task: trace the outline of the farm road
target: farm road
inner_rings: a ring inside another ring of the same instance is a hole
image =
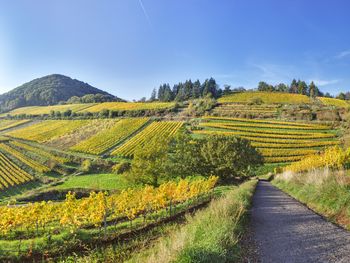
[[[253,198],[253,206],[251,212],[251,224],[252,238],[255,243],[258,254],[259,262],[267,263],[270,262],[282,263],[317,262],[350,262],[350,232],[340,228],[324,219],[281,191],[265,181],[259,181],[256,192]]]

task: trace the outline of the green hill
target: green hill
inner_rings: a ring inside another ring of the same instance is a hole
[[[62,101],[66,101],[74,96],[79,97],[89,94],[100,94],[110,98],[110,100],[121,100],[106,92],[81,81],[63,75],[55,74],[50,75],[35,79],[20,86],[4,94],[0,95],[0,112],[8,111],[19,107],[28,106],[35,106],[52,105],[57,104]]]

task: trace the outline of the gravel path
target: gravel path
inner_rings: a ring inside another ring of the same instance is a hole
[[[266,263],[271,262],[285,263],[290,262],[296,263],[301,262],[350,262],[350,232],[342,229],[331,223],[326,221],[321,217],[273,186],[268,182],[264,181],[260,181],[257,187],[253,200],[253,206],[251,212],[251,224],[252,234],[259,252],[260,262]]]

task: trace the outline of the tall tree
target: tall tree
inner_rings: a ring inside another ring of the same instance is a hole
[[[150,101],[155,101],[156,99],[157,93],[155,88],[154,88],[151,94]]]
[[[227,95],[231,93],[231,86],[226,84],[224,86],[223,95]]]
[[[208,81],[208,79],[203,83],[203,87],[202,96],[205,96],[210,93],[214,98],[217,98],[218,95],[217,92],[218,87],[216,83],[215,79],[211,78]]]
[[[288,86],[286,84],[282,83],[281,83],[277,85],[276,84],[275,90],[279,92],[287,92],[288,90]]]
[[[293,79],[290,86],[289,91],[289,93],[298,93],[298,84],[296,80],[297,79]]]
[[[319,91],[317,87],[314,83],[313,81],[312,81],[309,86],[309,92],[308,92],[310,97],[314,98],[318,96]]]
[[[147,143],[147,147],[140,146],[136,149],[134,154],[134,158],[132,162],[132,166],[128,179],[134,182],[152,185],[156,187],[159,185],[159,180],[165,177],[167,173],[165,169],[165,164],[167,159],[168,145],[169,143],[167,139],[162,138],[158,138],[152,140]]]
[[[192,98],[199,98],[201,95],[201,84],[199,80],[196,80],[193,84],[192,94]]]
[[[306,81],[299,81],[298,84],[298,93],[301,94],[306,95],[307,93],[308,87],[306,83],[304,82]]]
[[[345,94],[342,92],[340,92],[337,96],[336,98],[338,99],[345,100],[346,98]]]

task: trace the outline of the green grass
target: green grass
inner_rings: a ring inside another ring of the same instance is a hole
[[[27,183],[11,187],[7,189],[0,191],[0,204],[3,202],[5,202],[12,198],[14,198],[17,196],[19,196],[26,192],[37,188],[42,186],[43,185],[41,182],[37,181],[32,181]]]
[[[165,237],[161,238],[155,246],[140,253],[135,255],[129,262],[209,262],[236,262],[240,256],[240,252],[238,244],[240,237],[244,231],[244,222],[245,214],[250,205],[251,200],[256,184],[256,180],[244,183],[240,186],[226,193],[226,195],[216,200],[212,201],[208,208],[198,212],[193,216],[188,216],[186,224]]]
[[[82,175],[69,177],[66,181],[59,185],[54,187],[54,189],[66,189],[81,188],[101,190],[119,190],[124,189],[130,186],[126,179],[123,176],[114,174],[91,174],[87,175]]]
[[[331,171],[326,169],[324,170],[311,171],[303,174],[288,175],[287,177],[278,174],[272,182],[274,185],[292,196],[306,205],[318,213],[326,217],[331,221],[339,224],[350,230],[350,187],[348,178],[349,176],[349,171]]]

